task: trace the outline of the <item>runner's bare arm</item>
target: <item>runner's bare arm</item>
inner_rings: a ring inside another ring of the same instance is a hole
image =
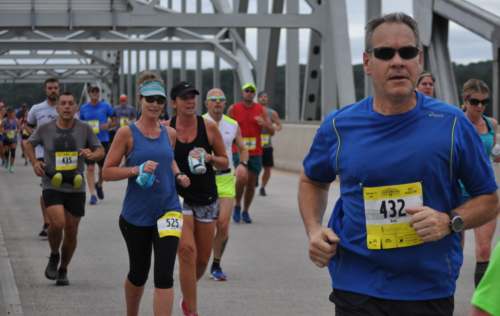
[[[497,143],[497,138],[496,136],[498,128],[498,123],[496,119],[490,118],[489,119],[493,125],[494,133],[494,144],[492,145],[496,145]],[[500,162],[500,156],[495,158],[494,157],[494,162]]]
[[[119,165],[123,156],[128,154],[132,150],[133,146],[133,142],[132,133],[130,127],[126,126],[119,129],[112,144],[103,167],[103,179],[106,181],[117,181],[129,178],[135,176],[134,172],[138,174],[138,166],[130,167],[119,167]],[[132,169],[135,168],[133,173]]]
[[[215,122],[204,119],[205,124],[209,141],[211,142],[212,149],[214,154],[214,166],[219,169],[224,170],[229,167],[229,162],[221,133]],[[206,158],[205,162],[208,163],[212,160],[212,153],[206,153]]]
[[[274,128],[277,131],[281,131],[282,129],[282,124],[276,111],[272,110],[273,120],[276,125]]]
[[[243,161],[248,163],[249,157],[248,151],[245,146],[243,140],[240,128],[239,129],[239,125],[237,129],[237,134],[235,138],[234,143],[238,151],[240,157],[240,161]],[[246,167],[240,163],[240,164],[236,167],[235,174],[237,178],[244,177],[247,171]]]
[[[492,316],[491,314],[480,308],[474,305],[473,304],[470,313],[469,312],[468,316]]]
[[[44,175],[45,175],[45,173],[42,167],[46,165],[42,162],[37,160],[35,153],[35,149],[29,141],[28,142],[27,140],[25,150],[26,148],[26,153],[32,164],[35,174],[40,177]]]
[[[436,241],[451,233],[449,226],[450,218],[446,213],[437,211],[428,207],[412,207],[405,210],[408,214],[414,215],[408,224],[414,228],[417,233],[424,242]],[[463,230],[479,227],[497,217],[500,211],[500,207],[498,195],[496,191],[490,194],[486,194],[475,197],[471,197],[471,200],[455,209],[454,209],[464,220],[464,225]]]
[[[4,127],[6,123],[6,119],[2,119],[1,123],[0,124],[0,131],[4,132]]]
[[[299,186],[298,199],[300,212],[309,238],[309,255],[311,260],[319,267],[325,267],[336,253],[337,244],[340,240],[331,228],[322,227],[323,217],[327,206],[328,196],[328,192],[331,184],[318,182],[309,179],[303,170],[299,182]]]
[[[227,116],[231,118],[233,118],[233,105],[231,105],[228,109],[226,113]]]
[[[262,114],[262,121],[263,119],[262,125],[267,132],[270,136],[274,136],[275,132],[275,130],[270,120],[269,116],[268,111],[263,111]]]

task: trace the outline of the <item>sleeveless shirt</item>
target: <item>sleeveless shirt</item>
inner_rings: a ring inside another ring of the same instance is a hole
[[[233,169],[230,167],[233,166],[233,157],[229,154],[231,150],[232,146],[237,135],[238,123],[234,120],[230,118],[225,115],[223,115],[221,120],[218,124],[218,126],[223,138],[226,151],[229,161],[229,169]],[[215,122],[213,118],[207,113],[202,116],[207,119]],[[228,174],[223,174],[220,176],[224,176]],[[231,170],[231,174],[233,174],[233,170]],[[214,167],[216,170],[218,169]]]
[[[258,124],[257,120],[255,120],[255,116],[261,116],[264,110],[263,106],[257,103],[253,103],[253,106],[250,108],[246,108],[242,102],[233,105],[233,119],[238,122],[240,129],[242,134],[243,140],[248,151],[250,156],[262,156],[262,147],[260,133],[261,135],[262,126]],[[236,146],[233,146],[232,153],[238,153]]]
[[[156,178],[159,182],[155,182],[152,187],[147,190],[143,190],[136,182],[136,176],[130,177],[128,183],[121,214],[127,222],[137,226],[151,226],[156,225],[158,219],[166,213],[170,211],[181,212],[181,207],[175,185],[175,180],[173,170],[171,166],[174,159],[174,153],[166,127],[161,126],[161,132],[159,137],[154,139],[149,138],[143,135],[137,127],[135,123],[129,125],[132,132],[133,140],[133,149],[127,156],[126,165],[130,167],[140,165],[148,160],[156,161],[159,164],[155,171]]]
[[[265,129],[266,128],[262,127],[261,136],[262,148],[272,148],[272,144],[271,137]],[[274,123],[273,118],[273,111],[272,109],[268,109],[269,117],[272,125]]]
[[[17,143],[17,135],[16,131],[17,127],[17,122],[15,118],[13,119],[13,123],[10,123],[8,117],[6,117],[6,123],[4,126],[4,140],[6,140],[9,142],[13,143]]]
[[[193,174],[190,170],[188,160],[189,152],[198,147],[204,148],[207,153],[212,153],[213,149],[209,142],[203,117],[197,115],[197,134],[195,139],[189,143],[182,143],[177,138],[175,150],[175,160],[181,172],[185,173],[190,180],[190,186],[185,188],[176,183],[176,187],[179,194],[188,204],[199,205],[209,205],[214,203],[218,197],[218,193],[215,178],[214,169],[208,165],[205,174]],[[170,126],[175,129],[177,116],[171,119]]]

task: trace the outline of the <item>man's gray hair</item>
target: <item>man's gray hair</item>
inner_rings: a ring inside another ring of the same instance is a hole
[[[380,25],[384,23],[403,23],[409,26],[413,32],[415,36],[416,40],[416,47],[421,48],[421,44],[419,32],[418,23],[410,16],[401,12],[397,12],[378,16],[372,19],[366,24],[365,29],[365,52],[373,48],[371,41],[374,30]]]

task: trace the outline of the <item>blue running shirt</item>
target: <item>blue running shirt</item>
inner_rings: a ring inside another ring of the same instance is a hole
[[[109,134],[108,130],[102,130],[101,127],[102,123],[107,124],[108,122],[108,118],[115,116],[114,111],[110,104],[102,101],[99,101],[97,105],[92,105],[89,103],[82,105],[80,109],[80,120],[86,121],[93,129],[98,138],[102,142],[109,142]]]
[[[319,129],[310,150],[303,163],[306,175],[315,182],[330,183],[339,176],[341,197],[335,207],[328,225],[340,238],[337,252],[328,265],[334,288],[391,300],[426,300],[447,297],[455,293],[456,283],[463,260],[460,234],[449,235],[438,241],[388,249],[369,249],[365,211],[364,188],[391,187],[406,184],[421,185],[422,205],[447,213],[461,204],[461,189],[457,180],[461,179],[469,193],[474,196],[495,192],[498,188],[487,153],[477,131],[462,111],[458,108],[417,92],[418,100],[416,107],[403,114],[386,116],[374,111],[372,106],[373,96],[329,114]],[[380,213],[392,214],[389,203]],[[394,215],[401,207],[404,216],[410,217],[398,203]]]

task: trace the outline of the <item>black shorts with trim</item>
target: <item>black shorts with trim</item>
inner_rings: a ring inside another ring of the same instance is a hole
[[[30,136],[28,135],[22,134],[21,137],[22,140],[28,140]]]
[[[9,146],[9,147],[14,144],[17,144],[17,142],[12,142],[7,139],[4,138],[3,141],[3,145],[4,147]]]
[[[110,143],[108,142],[101,142],[102,146],[103,146],[105,151],[105,155],[101,160],[97,161],[85,159],[84,158],[86,166],[87,165],[95,165],[96,163],[101,167],[103,167],[107,154],[109,151]]]
[[[273,147],[269,147],[267,148],[263,148],[262,162],[262,166],[265,167],[274,167],[273,151]]]
[[[72,193],[62,192],[51,189],[42,190],[42,194],[45,205],[47,208],[56,205],[63,205],[64,208],[75,217],[83,217],[85,214],[85,210],[86,192],[76,192]]]
[[[391,300],[378,298],[362,294],[346,291],[334,289],[329,298],[335,305],[335,316],[363,316],[367,315],[376,316],[415,316],[419,315],[432,316],[453,316],[454,306],[454,296],[430,300],[418,300],[414,301],[402,300]]]

